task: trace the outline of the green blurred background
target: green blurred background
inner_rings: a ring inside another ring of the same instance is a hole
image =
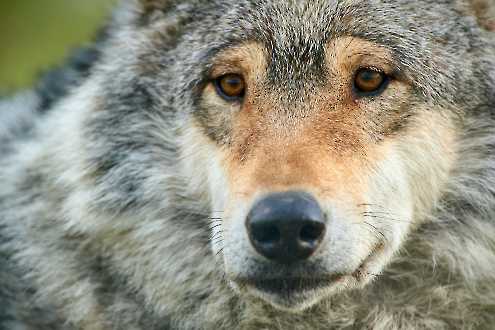
[[[90,42],[98,29],[103,24],[116,0],[0,0],[0,92],[11,92],[28,87],[36,80],[40,73],[62,62],[72,49]]]

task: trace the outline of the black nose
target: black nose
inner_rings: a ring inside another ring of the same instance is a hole
[[[325,217],[318,203],[310,194],[303,192],[285,192],[271,194],[255,203],[248,215],[246,222],[247,231],[252,244],[257,252],[269,259],[283,263],[291,263],[309,258],[317,249],[322,241],[326,230]]]

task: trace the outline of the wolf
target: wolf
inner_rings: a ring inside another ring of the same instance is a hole
[[[49,73],[32,89],[2,100],[0,106],[0,330],[117,329],[490,329],[495,323],[495,3],[490,0],[235,0],[123,0],[115,9],[103,33],[92,46],[77,53],[66,65]]]

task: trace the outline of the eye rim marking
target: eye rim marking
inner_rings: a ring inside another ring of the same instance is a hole
[[[355,73],[353,77],[352,86],[353,91],[355,95],[359,98],[373,97],[380,96],[388,87],[392,77],[382,70],[374,67],[360,67]],[[379,73],[382,79],[375,89],[371,89],[368,91],[360,88],[356,82],[360,73],[370,72],[374,73]]]
[[[217,93],[217,95],[226,101],[232,103],[237,102],[241,102],[244,98],[246,93],[247,85],[243,76],[239,74],[235,73],[228,73],[220,76],[214,79],[213,80],[213,84]],[[229,94],[222,85],[223,80],[229,78],[239,79],[242,87],[239,93],[234,93],[233,95],[229,95]]]

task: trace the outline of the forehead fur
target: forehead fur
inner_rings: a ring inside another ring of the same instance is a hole
[[[241,0],[234,3],[221,0],[215,0],[195,6],[194,21],[178,52],[182,58],[187,57],[187,52],[192,55],[190,64],[206,66],[215,53],[236,44],[255,41],[264,44],[269,53],[271,61],[277,63],[269,73],[273,82],[298,81],[300,77],[317,76],[321,72],[324,46],[329,40],[342,36],[354,36],[380,44],[391,50],[402,70],[419,92],[427,98],[450,103],[459,103],[459,99],[469,98],[472,93],[464,88],[472,85],[468,80],[473,78],[473,71],[466,63],[466,58],[474,59],[473,53],[482,52],[475,33],[471,32],[479,30],[475,19],[454,14],[456,9],[453,2],[451,7],[431,1],[393,0],[381,0],[363,1],[359,0],[337,1],[328,0],[292,1]]]

